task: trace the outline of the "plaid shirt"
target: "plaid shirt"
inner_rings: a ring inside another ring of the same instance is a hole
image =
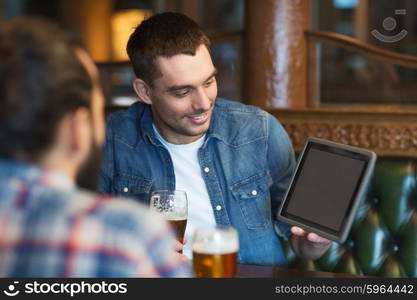
[[[132,201],[124,199],[112,199],[77,189],[72,181],[62,173],[42,169],[22,163],[0,160],[0,277],[184,277],[189,275],[173,253],[173,235],[167,223],[161,221],[159,217]]]

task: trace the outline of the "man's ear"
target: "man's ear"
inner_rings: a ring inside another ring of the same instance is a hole
[[[73,151],[83,156],[89,153],[92,139],[92,127],[91,116],[90,111],[84,107],[80,107],[75,110],[70,119],[70,144]]]
[[[150,105],[152,104],[152,100],[150,96],[150,88],[142,79],[138,78],[135,78],[133,82],[133,87],[136,93],[140,100],[141,100],[145,103]]]
[[[66,113],[58,123],[53,142],[47,151],[39,159],[39,164],[45,167],[58,169],[64,172],[69,176],[74,179],[76,178],[77,171],[86,159],[90,153],[92,145],[92,137],[93,131],[91,123],[89,110],[86,108],[79,108],[74,111]]]

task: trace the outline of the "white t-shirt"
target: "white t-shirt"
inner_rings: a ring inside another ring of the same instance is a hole
[[[159,133],[155,126],[153,126],[156,136],[169,152],[173,163],[176,182],[176,190],[186,190],[188,202],[188,217],[185,235],[187,242],[184,246],[183,254],[192,259],[192,236],[196,227],[210,227],[216,225],[213,210],[205,183],[201,174],[201,169],[198,160],[198,150],[204,143],[205,135],[194,142],[187,144],[180,144],[180,145],[168,143]]]

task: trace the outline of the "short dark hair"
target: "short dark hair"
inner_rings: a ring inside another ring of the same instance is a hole
[[[56,136],[56,131],[59,123],[66,114],[73,111],[79,107],[90,107],[92,82],[87,72],[76,55],[75,50],[78,46],[73,38],[54,24],[35,18],[20,18],[0,25],[0,157],[14,159],[37,160],[52,144]]]
[[[179,13],[167,12],[165,13],[157,14],[142,22],[131,35],[127,44],[127,52],[132,63],[136,77],[140,78],[145,81],[148,85],[153,86],[153,80],[157,78],[161,75],[154,62],[158,56],[170,57],[179,54],[195,55],[197,47],[204,44],[210,52],[210,40],[197,23],[188,17]]]

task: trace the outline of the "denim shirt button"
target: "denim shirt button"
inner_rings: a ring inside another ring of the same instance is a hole
[[[252,190],[251,194],[254,196],[258,195],[257,194],[257,191],[256,190]]]
[[[205,167],[204,170],[205,173],[207,173],[211,170],[207,167]]]
[[[124,187],[123,190],[123,192],[127,193],[129,191],[128,187]]]
[[[219,212],[222,208],[222,206],[218,205],[216,207],[217,212],[218,210]]]

